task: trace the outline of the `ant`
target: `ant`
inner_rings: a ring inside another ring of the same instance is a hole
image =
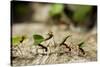
[[[51,31],[48,33],[49,37],[48,37],[43,41],[46,41],[52,38],[53,36],[52,32]],[[44,49],[45,49],[46,53],[48,51],[47,47],[46,47],[41,44],[37,44]]]
[[[71,50],[71,49],[65,42],[71,35],[67,36],[60,44],[60,47],[62,45],[67,46],[65,47],[69,49],[70,52]]]
[[[84,56],[85,54],[85,52],[81,46],[85,43],[83,42],[82,42],[78,44],[78,47],[80,51],[81,51]]]
[[[19,40],[20,44],[27,38],[24,36],[22,36],[20,42]],[[18,47],[16,44],[15,48],[16,46],[19,50],[22,56],[23,56],[23,54],[20,47],[19,48],[19,44]]]
[[[53,35],[51,31],[48,33],[49,37],[44,40],[46,41],[52,38],[53,36]]]
[[[27,38],[24,36],[22,36],[20,42],[21,43]]]

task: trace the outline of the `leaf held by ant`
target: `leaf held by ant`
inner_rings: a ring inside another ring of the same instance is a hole
[[[36,34],[34,36],[33,34],[34,44],[35,45],[37,45],[44,41],[44,37],[40,35]]]
[[[82,42],[78,44],[79,48],[83,48],[84,42]]]

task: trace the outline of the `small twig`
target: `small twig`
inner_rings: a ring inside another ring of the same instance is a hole
[[[69,52],[63,52],[55,51],[57,52],[45,53],[38,53],[34,55],[49,55],[56,54],[56,53],[60,55],[67,54]]]

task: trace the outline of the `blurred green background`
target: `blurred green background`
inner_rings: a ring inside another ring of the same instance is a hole
[[[37,2],[33,2],[17,1],[12,1],[11,4],[11,16],[13,25],[15,23],[21,23],[25,22],[30,23],[28,22],[34,23],[34,21],[37,22],[47,22],[48,24],[51,23],[58,25],[59,24],[65,24],[65,25],[67,24],[72,25],[76,27],[80,27],[88,29],[92,29],[95,25],[96,27],[97,21],[97,6],[95,5],[87,5],[71,4],[67,4],[53,3],[49,3]]]

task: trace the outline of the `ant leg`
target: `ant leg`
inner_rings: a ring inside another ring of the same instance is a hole
[[[67,36],[60,44],[60,46],[64,44],[65,42],[71,35]]]
[[[54,39],[54,38],[53,36],[54,47],[58,46],[57,45],[57,44]]]
[[[82,44],[83,46],[84,42],[80,42],[82,43],[78,44],[79,51],[83,54],[81,55],[85,55],[85,52],[83,48],[82,49]]]

